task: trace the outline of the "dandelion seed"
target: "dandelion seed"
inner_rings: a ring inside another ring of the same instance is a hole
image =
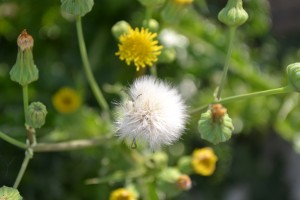
[[[128,66],[133,62],[136,67],[136,70],[139,71],[139,69],[148,66],[152,66],[154,62],[158,61],[157,57],[160,55],[162,47],[158,45],[158,41],[154,39],[157,35],[156,33],[152,33],[148,31],[148,29],[141,28],[141,30],[137,29],[129,29],[128,33],[121,34],[120,39],[119,50],[116,54],[121,60],[125,60]]]
[[[136,80],[129,89],[129,98],[121,103],[118,108],[118,116],[116,122],[117,134],[122,139],[127,139],[135,143],[135,140],[139,141],[140,140],[148,143],[151,149],[154,150],[163,145],[169,145],[179,139],[185,127],[186,120],[187,116],[186,111],[186,107],[181,97],[177,91],[169,85],[153,77],[145,76]]]
[[[63,87],[53,96],[52,101],[53,104],[56,110],[61,113],[65,114],[75,112],[80,107],[81,103],[81,99],[79,95],[74,89],[67,87]]]

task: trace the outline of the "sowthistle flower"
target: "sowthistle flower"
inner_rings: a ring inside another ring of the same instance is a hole
[[[140,31],[139,28],[131,29],[128,32],[123,34],[119,37],[120,44],[119,45],[119,50],[116,54],[121,60],[125,60],[128,66],[133,62],[136,67],[136,70],[139,71],[139,69],[147,66],[151,67],[158,59],[161,52],[162,46],[158,45],[158,40],[154,39],[158,34],[149,32],[148,29],[143,28],[142,27]]]
[[[192,155],[192,166],[194,170],[194,172],[200,175],[207,176],[209,176],[213,174],[215,170],[216,166],[216,163],[218,159],[214,152],[212,148],[206,147],[207,148],[195,149]]]
[[[123,188],[121,188],[114,190],[110,195],[110,196],[109,200],[136,200],[136,198],[135,198],[133,193],[128,190]]]
[[[56,110],[61,113],[66,114],[75,112],[80,107],[81,103],[81,98],[77,92],[73,89],[68,87],[63,87],[53,96],[52,101],[53,104]]]
[[[153,77],[145,76],[136,80],[129,89],[129,98],[120,103],[118,110],[118,117],[116,121],[117,134],[122,139],[127,139],[132,140],[134,145],[136,139],[144,141],[149,144],[150,148],[153,150],[158,148],[163,145],[169,145],[179,139],[185,127],[187,116],[186,111],[186,107],[181,97],[177,91],[169,85]]]

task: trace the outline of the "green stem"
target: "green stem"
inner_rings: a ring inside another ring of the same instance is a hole
[[[0,138],[9,143],[15,146],[23,149],[27,149],[28,146],[25,144],[9,136],[2,132],[0,132]]]
[[[91,69],[87,54],[86,47],[83,34],[82,27],[81,18],[79,15],[76,19],[76,24],[78,39],[81,56],[85,73],[88,80],[90,86],[99,105],[106,111],[110,110],[109,109],[109,107],[99,87],[98,86]]]
[[[13,188],[18,188],[19,185],[21,181],[26,170],[30,160],[32,158],[33,154],[32,150],[30,149],[31,148],[27,149],[25,153],[25,157],[21,166],[20,170],[13,186]]]
[[[150,19],[152,18],[152,8],[147,7],[145,13],[145,17],[146,23],[145,24],[146,28],[149,28]]]
[[[223,88],[226,80],[227,74],[229,67],[231,57],[232,53],[233,42],[234,40],[234,36],[236,28],[237,27],[230,27],[229,34],[229,43],[226,58],[223,71],[221,80],[220,84],[218,88],[216,99],[220,99]]]
[[[255,97],[262,96],[272,95],[286,93],[291,92],[294,90],[289,86],[285,86],[287,87],[282,87],[274,89],[267,90],[256,92],[239,95],[229,97],[218,100],[216,100],[210,103],[197,108],[191,111],[190,114],[194,114],[200,111],[201,111],[207,107],[208,107],[209,104],[218,103],[228,103],[233,101],[246,99]]]
[[[29,103],[28,98],[28,85],[24,85],[26,86],[23,86],[23,97],[24,111],[25,119],[25,123],[27,123],[28,109],[28,103],[29,105],[28,101]]]
[[[157,69],[156,65],[154,65],[150,67],[150,71],[151,75],[157,77]]]

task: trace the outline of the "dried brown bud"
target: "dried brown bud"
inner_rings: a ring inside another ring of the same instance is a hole
[[[227,112],[227,109],[225,108],[220,104],[213,104],[211,107],[211,109],[213,121],[215,121],[215,122],[220,120]]]
[[[23,51],[27,49],[31,49],[33,47],[34,41],[32,37],[32,36],[27,33],[26,29],[25,28],[19,36],[17,40],[17,43],[20,49]]]

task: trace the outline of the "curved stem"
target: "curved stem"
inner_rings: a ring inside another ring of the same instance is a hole
[[[21,166],[20,170],[13,186],[13,188],[18,188],[19,185],[21,181],[26,170],[30,160],[33,156],[33,153],[31,149],[29,149],[31,148],[27,149],[25,153],[25,157]]]
[[[24,85],[26,86],[23,86],[23,99],[24,111],[25,119],[25,123],[27,123],[28,109],[28,103],[29,105],[28,101],[29,103],[28,98],[28,85]]]
[[[9,143],[13,145],[22,149],[27,149],[28,146],[25,144],[9,136],[2,132],[0,132],[0,138]]]
[[[237,27],[230,27],[229,34],[229,43],[226,58],[222,75],[221,81],[219,86],[218,89],[216,97],[217,101],[218,100],[220,99],[221,95],[226,79],[229,66],[232,53],[232,49],[233,45],[234,36],[236,28]]]
[[[76,19],[76,24],[78,39],[81,57],[82,59],[84,70],[90,86],[97,101],[101,108],[102,108],[106,111],[110,110],[109,109],[109,107],[99,87],[98,86],[91,69],[87,54],[86,47],[83,34],[82,27],[81,18],[79,15]]]
[[[260,96],[264,96],[278,94],[291,92],[293,91],[291,87],[289,86],[285,86],[287,87],[282,87],[273,89],[256,92],[239,95],[229,97],[218,100],[216,100],[210,103],[197,108],[191,111],[190,114],[194,114],[200,111],[201,111],[207,107],[211,104],[216,103],[228,103],[233,101],[246,99],[255,97]]]
[[[76,140],[65,142],[55,143],[49,144],[51,143],[39,143],[34,146],[33,149],[34,152],[48,152],[67,151],[81,149],[90,147],[97,146],[102,144],[112,137],[112,136],[108,135],[110,136],[96,138],[88,139]]]

